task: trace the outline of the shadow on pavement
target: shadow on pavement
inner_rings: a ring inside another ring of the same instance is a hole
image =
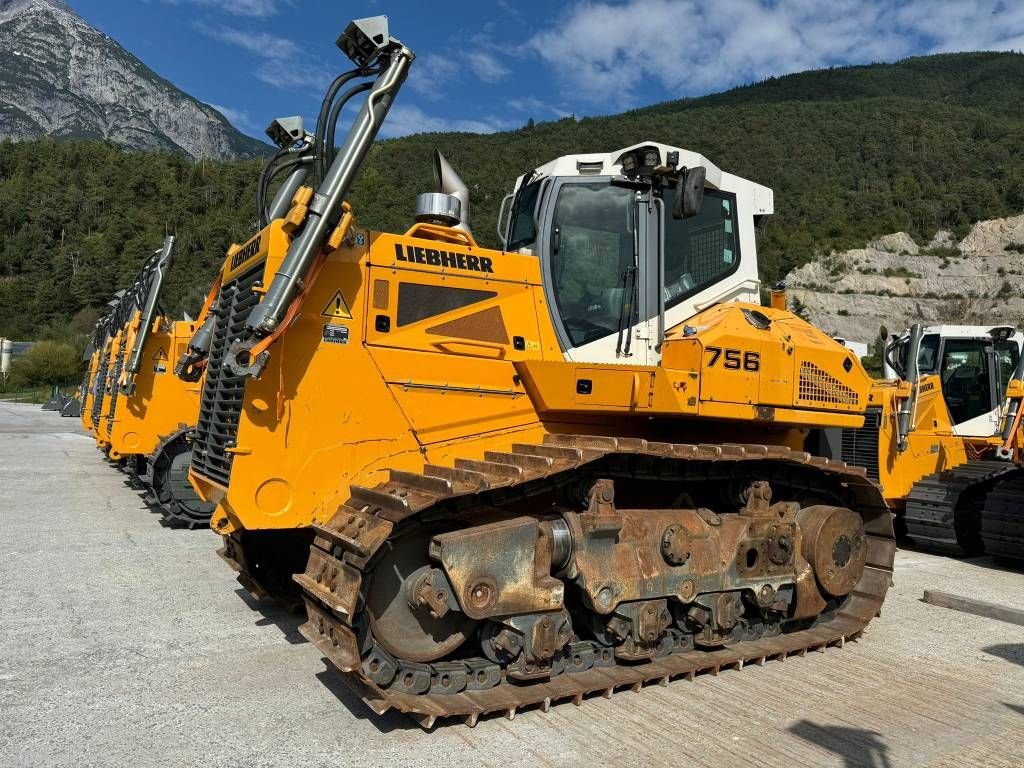
[[[1020,666],[1024,666],[1024,643],[1006,643],[988,646],[982,649],[985,652]]]
[[[1024,716],[1024,705],[1021,705],[1004,702],[1004,705],[1015,712],[1023,716]]]
[[[370,709],[356,693],[345,684],[328,659],[321,659],[328,668],[316,674],[316,678],[338,699],[353,716],[359,719],[369,721],[379,732],[386,734],[395,731],[418,731],[422,730],[418,724],[410,718],[395,710],[391,710],[383,715],[378,715]]]
[[[239,588],[234,591],[247,605],[253,611],[259,613],[262,617],[255,622],[256,626],[277,626],[290,644],[303,644],[307,642],[297,629],[306,619],[304,610],[295,611],[271,600],[257,601],[245,588]]]
[[[806,720],[801,720],[787,729],[795,735],[841,757],[846,768],[891,768],[892,764],[889,758],[888,747],[877,732],[856,728],[819,724]]]

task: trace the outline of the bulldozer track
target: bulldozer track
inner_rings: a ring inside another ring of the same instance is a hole
[[[343,679],[378,714],[397,708],[430,729],[439,719],[460,718],[472,727],[481,716],[499,712],[511,719],[521,708],[570,701],[578,705],[589,695],[629,688],[636,690],[650,681],[666,685],[671,679],[754,664],[842,644],[857,637],[878,613],[890,584],[895,547],[891,515],[876,484],[867,478],[863,469],[778,446],[717,444],[703,445],[658,443],[635,439],[548,434],[542,444],[515,445],[509,453],[487,452],[483,461],[457,460],[453,467],[426,466],[422,474],[392,471],[390,480],[374,488],[352,486],[350,499],[326,525],[317,525],[306,572],[293,577],[303,591],[308,619],[299,629],[340,672]],[[640,663],[622,662],[605,646],[576,637],[546,680],[520,684],[508,678],[504,667],[481,656],[423,664],[393,658],[376,643],[363,617],[366,577],[372,578],[376,554],[409,527],[450,514],[472,517],[472,510],[526,499],[593,472],[654,482],[667,476],[717,481],[764,479],[794,494],[823,492],[846,503],[863,517],[867,544],[867,563],[858,584],[838,606],[811,623],[761,625],[736,643],[713,650],[696,650],[689,635],[670,629],[655,658]]]
[[[145,499],[148,504],[158,510],[168,524],[191,529],[208,526],[215,505],[202,502],[189,486],[186,492],[188,498],[182,498],[174,493],[174,489],[169,482],[170,463],[175,460],[176,454],[172,453],[185,443],[192,427],[183,427],[161,439],[156,449],[145,458],[145,470],[139,477],[145,488]]]
[[[988,492],[1008,473],[1018,469],[1015,465],[1005,461],[992,460],[988,461],[970,461],[952,469],[924,477],[915,484],[907,498],[904,516],[908,534],[919,547],[948,554],[959,555],[980,554],[984,547],[980,519],[982,506]]]
[[[1016,471],[1011,474],[1001,476],[995,487],[986,495],[981,514],[981,535],[987,553],[996,557],[1024,561],[1024,468],[1017,467]]]

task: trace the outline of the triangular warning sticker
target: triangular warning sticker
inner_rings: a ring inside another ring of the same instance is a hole
[[[154,355],[152,360],[156,361],[169,359],[166,352],[161,346]]]
[[[339,288],[334,295],[328,304],[321,313],[321,316],[332,318],[353,319],[348,306]]]

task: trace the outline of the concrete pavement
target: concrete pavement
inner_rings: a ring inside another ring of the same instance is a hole
[[[630,693],[521,713],[511,722],[493,717],[472,729],[456,724],[427,733],[398,714],[377,718],[339,682],[313,647],[295,631],[300,619],[274,609],[256,610],[215,553],[218,543],[213,533],[165,529],[79,430],[78,421],[28,405],[0,403],[0,765],[383,766],[445,765],[526,766],[682,765],[691,766],[1024,766],[1024,628],[928,605],[919,600],[925,587],[1024,608],[1024,574],[994,567],[988,560],[960,561],[913,552],[898,553],[896,581],[881,615],[858,643],[820,653]]]

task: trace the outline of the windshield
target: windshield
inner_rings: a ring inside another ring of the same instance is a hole
[[[633,197],[632,190],[600,183],[564,184],[558,193],[552,222],[551,265],[553,288],[560,316],[574,348],[618,331],[620,315],[624,310],[628,325],[635,310],[632,300],[623,304],[624,292],[634,290],[629,273],[635,263]]]
[[[697,215],[680,221],[667,214],[665,218],[664,253],[665,284],[663,288],[666,308],[670,308],[699,290],[709,286],[737,268],[739,263],[739,249],[737,237],[735,195],[710,189],[705,190],[703,203]],[[668,187],[662,193],[666,211],[672,211],[675,194],[674,188]]]
[[[535,242],[536,236],[535,219],[534,215],[541,182],[536,181],[522,189],[516,196],[511,214],[507,250],[512,251],[531,245]]]

